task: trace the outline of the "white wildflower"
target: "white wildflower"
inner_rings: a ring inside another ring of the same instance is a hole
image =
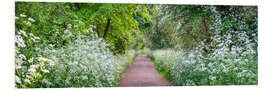
[[[50,62],[51,60],[43,57],[39,57],[38,60],[42,62]]]
[[[28,69],[28,71],[34,73],[32,72],[36,72],[36,69],[35,68],[32,68]]]
[[[30,63],[32,63],[34,58],[31,58],[27,61]]]
[[[21,54],[17,57],[19,57],[19,59],[24,60],[26,59],[25,55]]]
[[[30,68],[36,68],[40,65],[36,64],[38,65],[31,65]]]
[[[54,61],[50,61],[49,64],[51,66],[55,65],[54,64]]]
[[[36,36],[32,33],[28,34],[32,37],[30,39],[34,42],[38,42],[36,41],[40,40],[40,38]]]
[[[241,73],[237,73],[237,77],[239,78],[243,76],[243,74]]]
[[[26,15],[22,14],[19,15],[22,17],[26,17]]]
[[[67,24],[68,28],[72,28],[72,24],[68,24],[68,26]]]
[[[238,67],[234,67],[233,71],[234,70],[238,70],[239,68]]]
[[[87,80],[89,78],[86,76],[82,76],[82,79]]]
[[[75,64],[75,65],[79,63],[76,61],[74,61],[73,64]]]
[[[31,22],[27,21],[24,21],[22,22],[29,26],[31,26]]]
[[[69,32],[68,28],[67,30],[64,31],[65,34],[68,34]]]
[[[239,59],[235,59],[235,62],[239,62],[241,60]]]
[[[215,76],[211,76],[210,79],[211,80],[216,80],[216,77]]]
[[[246,62],[248,62],[248,59],[243,60]]]
[[[16,17],[15,15],[15,20],[18,20],[19,18],[20,17]]]
[[[53,48],[55,46],[51,44],[47,45],[51,48]]]
[[[25,31],[24,30],[20,30],[19,33],[20,34],[22,34],[27,37],[27,35]]]
[[[15,79],[17,83],[21,83],[21,79],[16,75],[15,74]]]
[[[48,73],[49,71],[50,70],[42,69],[41,68],[42,72]]]
[[[36,21],[34,19],[30,17],[31,18],[28,18],[29,21],[34,22]]]
[[[24,42],[24,41],[21,36],[17,35],[16,36],[15,40],[16,38],[15,43],[19,44],[18,45],[18,47],[26,47],[25,43]]]
[[[31,81],[28,79],[24,79],[24,82],[31,84]]]

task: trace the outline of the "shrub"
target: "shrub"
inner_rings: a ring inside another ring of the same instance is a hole
[[[74,38],[74,41],[60,48],[54,48],[53,45],[48,45],[45,49],[42,48],[35,53],[39,53],[38,58],[34,57],[28,60],[26,60],[25,56],[18,51],[18,54],[16,54],[16,87],[22,88],[43,87],[96,87],[117,86],[120,76],[120,71],[125,68],[126,64],[128,64],[129,60],[129,55],[125,56],[114,56],[112,52],[106,47],[110,45],[108,44],[101,38],[98,38],[96,34],[91,34],[90,37],[82,35],[74,36],[71,34],[67,34],[70,35],[66,38]],[[19,37],[16,41],[16,48],[18,49],[22,48],[23,44],[23,39]]]

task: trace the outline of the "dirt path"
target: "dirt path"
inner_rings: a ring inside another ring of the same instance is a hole
[[[171,84],[157,72],[154,65],[150,59],[145,55],[141,56],[137,56],[133,63],[126,71],[121,77],[119,85],[120,87],[127,86],[171,86]]]

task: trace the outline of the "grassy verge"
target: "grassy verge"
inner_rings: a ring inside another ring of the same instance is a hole
[[[164,63],[162,62],[158,62],[154,56],[152,51],[151,51],[147,53],[147,57],[150,58],[155,65],[155,69],[157,70],[160,75],[169,81],[170,81],[169,72],[169,71],[162,67],[164,65],[160,63]]]

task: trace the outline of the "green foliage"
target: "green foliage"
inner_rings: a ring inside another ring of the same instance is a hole
[[[125,69],[132,61],[130,61],[130,55],[127,51],[131,48],[142,48],[142,42],[136,42],[142,39],[141,35],[139,39],[137,38],[140,34],[139,25],[135,17],[139,17],[145,20],[149,19],[148,10],[143,9],[144,5],[126,4],[101,4],[79,3],[68,3],[34,2],[15,2],[15,25],[16,43],[15,41],[16,49],[16,87],[22,88],[33,87],[86,87],[93,86],[97,87],[104,86],[116,86],[118,82],[120,75]],[[55,66],[51,66],[48,64],[42,64],[43,59],[54,62]],[[79,70],[77,69],[83,67],[90,68],[85,71]],[[103,62],[98,56],[106,57]],[[104,43],[100,46],[95,46],[100,44],[94,42],[94,41]],[[105,49],[106,52],[113,52],[114,54],[103,53]],[[81,62],[89,62],[88,66]],[[108,25],[108,19],[111,19],[109,27]],[[103,71],[98,74],[95,70]],[[73,65],[74,61],[78,63],[78,65]],[[94,37],[104,38],[102,39],[95,39]],[[105,67],[101,70],[99,66]],[[64,64],[71,64],[63,67]],[[97,64],[96,69],[92,68]],[[77,79],[71,75],[76,75]],[[82,36],[86,37],[81,40]],[[70,72],[75,70],[76,73]],[[101,47],[103,49],[96,50]],[[122,54],[122,56],[118,56],[118,54]],[[94,45],[90,44],[88,43],[94,43]],[[97,75],[104,75],[102,77]],[[100,55],[96,56],[99,52]],[[79,40],[79,42],[74,42]]]
[[[247,32],[250,38],[256,38],[257,36],[257,28],[255,24],[257,23],[257,11],[256,7],[231,6],[214,6],[196,5],[192,6],[182,5],[156,5],[157,11],[153,16],[154,18],[152,19],[153,27],[155,29],[147,29],[150,31],[145,32],[147,35],[147,46],[153,49],[170,48],[184,48],[187,50],[192,50],[199,46],[200,46],[202,40],[207,47],[213,40],[213,36],[214,38],[217,32],[219,35],[223,36],[230,33],[233,37],[238,36],[234,33],[241,31]],[[220,24],[219,29],[213,27],[214,24]],[[230,46],[239,45],[234,42]],[[206,53],[212,52],[205,48]],[[236,42],[237,38],[231,40]],[[210,48],[215,48],[215,46],[210,46]],[[252,39],[255,42],[256,39]]]
[[[70,30],[72,34],[77,35],[79,34],[87,35],[91,34],[86,30],[91,27],[98,35],[99,37],[103,37],[106,39],[107,43],[111,43],[113,46],[110,47],[112,51],[116,54],[120,53],[121,54],[125,53],[129,49],[133,46],[134,40],[137,40],[136,34],[140,33],[138,21],[134,18],[137,17],[142,18],[142,20],[149,20],[148,11],[144,8],[147,7],[143,5],[129,4],[100,4],[78,3],[38,3],[20,2],[16,2],[16,16],[19,16],[19,14],[25,14],[26,16],[30,16],[36,21],[30,29],[17,22],[16,23],[16,30],[21,29],[25,30],[34,34],[38,34],[41,36],[41,40],[45,39],[49,39],[47,43],[55,45],[60,48],[70,41],[63,39],[64,30],[68,29],[68,24],[72,27],[77,27]],[[111,19],[111,24],[108,28],[107,35],[108,36],[104,37],[108,19]]]
[[[92,86],[96,87],[107,86],[116,86],[120,76],[129,65],[132,64],[132,60],[138,55],[148,54],[156,65],[156,69],[165,77],[176,85],[208,85],[257,84],[257,59],[258,31],[257,27],[258,22],[257,7],[249,6],[217,6],[195,5],[154,5],[95,3],[30,2],[15,2],[15,33],[16,67],[15,71],[16,79],[16,87],[24,88],[31,87],[87,87]],[[224,67],[229,70],[223,72]],[[204,69],[199,65],[205,65]],[[160,49],[153,52],[150,50]],[[216,70],[219,73],[212,73]],[[79,77],[72,77],[75,75]]]
[[[131,57],[133,57],[134,53],[129,53],[124,56],[117,55],[117,56],[112,53],[106,46],[110,46],[101,38],[96,37],[98,36],[92,34],[91,36],[78,35],[72,43],[68,43],[65,47],[63,47],[56,49],[51,46],[44,48],[46,49],[41,49],[35,52],[40,56],[38,57],[33,57],[28,60],[25,57],[20,51],[15,51],[20,55],[16,55],[16,87],[21,88],[28,88],[51,87],[102,87],[117,86],[122,72],[128,65],[132,61]],[[21,48],[26,48],[21,46],[20,40],[16,40],[16,44]],[[71,38],[74,35],[70,35]]]

